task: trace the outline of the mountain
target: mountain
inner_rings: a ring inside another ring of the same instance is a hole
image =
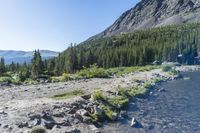
[[[73,72],[74,70],[78,70],[84,67],[89,67],[94,64],[100,67],[109,68],[125,66],[140,66],[152,64],[154,61],[159,62],[179,62],[183,64],[200,64],[200,0],[143,0],[136,5],[136,6],[122,14],[114,23],[104,31],[75,46],[70,47],[61,53],[57,58],[50,60],[52,64],[56,64],[54,67],[54,72],[61,72],[55,74],[62,74],[62,72]]]
[[[0,57],[4,57],[5,59],[5,63],[8,64],[12,63],[12,61],[18,63],[30,62],[33,56],[34,52],[35,51],[22,51],[6,50],[0,50]],[[43,59],[48,59],[54,57],[58,55],[58,52],[51,51],[47,50],[40,50],[41,55]]]
[[[189,23],[200,22],[200,0],[141,0],[136,6],[122,14],[112,25],[102,32],[90,38],[89,40],[102,38],[103,37],[108,37],[116,35],[123,33],[132,32],[137,30],[141,30],[158,27],[162,26],[173,25]]]

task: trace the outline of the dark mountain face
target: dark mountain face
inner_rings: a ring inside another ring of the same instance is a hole
[[[132,32],[137,30],[141,30],[151,28],[169,25],[180,24],[189,23],[200,22],[200,0],[142,0],[142,1],[138,3],[135,7],[127,11],[120,16],[114,23],[114,24],[109,27],[104,31],[101,33],[89,39],[97,39],[99,38],[113,36],[122,33]]]

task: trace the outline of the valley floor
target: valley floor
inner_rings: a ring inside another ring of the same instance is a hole
[[[116,76],[109,78],[98,78],[77,80],[59,83],[50,83],[34,85],[24,86],[9,86],[1,87],[0,92],[0,132],[4,133],[26,133],[31,131],[33,127],[38,126],[38,125],[46,128],[47,131],[51,133],[63,132],[89,132],[100,131],[92,124],[84,124],[77,115],[77,111],[80,110],[80,115],[85,112],[81,109],[85,106],[89,106],[91,103],[91,101],[87,99],[87,100],[79,96],[69,98],[65,99],[56,99],[51,97],[53,96],[69,92],[80,90],[84,92],[84,95],[90,94],[96,90],[102,90],[105,92],[114,92],[119,85],[123,88],[130,88],[139,86],[144,83],[152,80],[156,78],[160,78],[165,79],[171,78],[167,72],[164,72],[160,69],[154,69],[154,70],[143,72],[136,72],[123,75],[118,77]],[[199,68],[194,66],[192,67],[178,67],[177,69],[182,71],[195,70]]]

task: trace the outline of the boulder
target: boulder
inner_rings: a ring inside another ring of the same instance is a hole
[[[56,125],[55,121],[50,121],[43,119],[41,121],[41,125],[47,129],[51,129]]]
[[[59,109],[55,109],[54,111],[53,109],[52,115],[55,117],[64,117],[65,115],[65,113]]]

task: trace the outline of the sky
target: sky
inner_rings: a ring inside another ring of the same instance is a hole
[[[77,43],[77,44],[102,31],[112,24],[122,13],[131,8],[140,1],[138,0],[0,0],[0,50],[18,50],[31,51],[37,49],[41,49],[57,51],[63,51],[68,47],[70,43]]]

